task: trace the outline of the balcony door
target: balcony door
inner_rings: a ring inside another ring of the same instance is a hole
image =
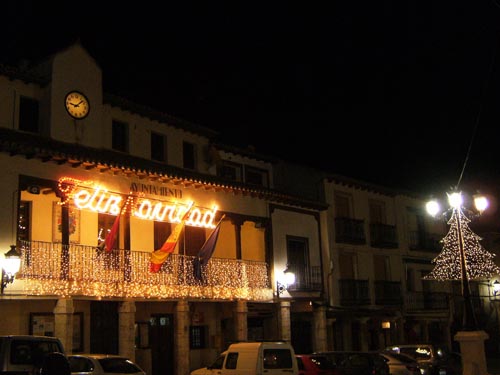
[[[303,237],[287,236],[287,263],[289,270],[295,273],[295,284],[289,289],[300,290],[308,289],[310,277],[308,239]]]

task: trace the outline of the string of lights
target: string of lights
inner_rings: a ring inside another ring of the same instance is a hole
[[[90,246],[70,245],[68,262],[61,262],[62,245],[57,243],[37,242],[25,242],[22,246],[21,268],[16,278],[22,281],[26,292],[35,295],[49,295],[65,297],[81,295],[92,296],[97,298],[130,297],[150,299],[157,298],[204,298],[218,300],[226,300],[247,299],[265,301],[273,298],[267,274],[267,266],[265,262],[211,258],[207,265],[202,267],[203,281],[198,280],[194,275],[193,257],[179,254],[172,254],[158,273],[148,273],[150,252],[115,250],[108,252]],[[69,275],[66,280],[61,275]],[[124,261],[127,255],[129,262]],[[126,264],[130,265],[128,270]]]

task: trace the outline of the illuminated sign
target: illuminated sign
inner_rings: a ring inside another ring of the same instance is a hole
[[[71,202],[79,209],[108,214],[116,216],[123,211],[130,212],[131,215],[142,219],[175,223],[181,222],[182,218],[186,216],[186,225],[210,228],[214,228],[215,215],[217,211],[217,207],[208,208],[195,206],[193,202],[169,201],[150,199],[144,197],[140,195],[134,194],[125,195],[109,191],[100,186],[95,185],[90,181],[83,182],[72,178],[63,177],[59,181],[59,190],[65,195],[65,199],[62,204]]]

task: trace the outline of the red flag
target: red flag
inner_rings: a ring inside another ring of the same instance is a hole
[[[121,210],[120,213],[116,216],[115,220],[111,229],[106,236],[104,243],[104,247],[106,251],[110,252],[115,242],[117,233],[119,228],[119,223],[121,215]]]

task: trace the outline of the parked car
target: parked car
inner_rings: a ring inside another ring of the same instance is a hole
[[[190,375],[251,375],[264,373],[268,375],[298,375],[298,368],[294,350],[291,344],[283,341],[270,341],[262,342],[256,341],[254,342],[241,342],[230,344],[226,351],[220,354],[215,363],[209,366],[191,371]]]
[[[326,356],[330,361],[342,375],[390,375],[389,367],[384,357],[378,352],[348,351],[331,351],[327,352],[318,352],[313,354],[320,354]]]
[[[417,361],[413,358],[404,354],[401,354],[393,352],[384,352],[379,353],[387,360],[387,362],[389,369],[391,375],[421,375],[420,367]]]
[[[408,355],[416,360],[421,368],[422,375],[462,375],[461,355],[457,353],[452,353],[448,351],[446,347],[438,345],[428,344],[405,344],[401,345],[391,345],[384,350]]]
[[[64,354],[64,349],[62,343],[58,338],[49,336],[23,335],[6,335],[0,337],[0,374],[7,373],[13,374],[30,373],[37,372],[41,367],[45,358],[48,354],[56,352]]]
[[[330,362],[326,356],[314,354],[296,354],[297,363],[299,371],[299,375],[343,375],[335,366],[334,364]]]
[[[131,375],[146,375],[145,371],[140,368],[137,364],[125,357],[117,355],[99,354],[76,354],[67,356],[70,365],[71,375],[118,375],[122,374]]]

